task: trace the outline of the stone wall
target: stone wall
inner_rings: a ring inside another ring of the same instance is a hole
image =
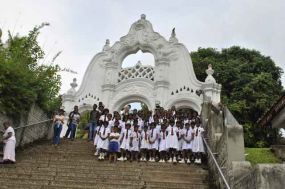
[[[282,160],[283,161],[285,161],[285,145],[272,145],[271,148],[276,156]]]
[[[23,146],[33,142],[41,139],[46,138],[50,139],[52,136],[52,124],[50,120],[45,112],[35,105],[33,105],[29,112],[26,116],[21,116],[19,123],[16,123],[11,119],[5,115],[1,114],[0,115],[0,122],[2,129],[3,127],[3,122],[9,120],[12,124],[15,130],[16,140],[17,140],[16,147]],[[2,134],[1,133],[0,138],[1,139],[2,138]]]
[[[203,124],[206,129],[206,140],[211,150],[215,155],[216,160],[222,171],[227,181],[232,189],[283,189],[285,185],[285,164],[259,164],[253,167],[249,162],[245,161],[244,150],[243,128],[238,123],[228,109],[225,107],[216,106],[209,102],[203,104],[202,111],[202,120]],[[210,181],[212,184],[211,188],[226,188],[220,176],[212,158],[208,154],[208,162]]]
[[[244,170],[240,170],[238,166],[232,162],[238,162],[240,166],[248,163],[246,161],[245,163],[244,150],[243,127],[240,125],[238,123],[230,112],[226,107],[222,107],[216,106],[209,102],[205,102],[202,106],[202,120],[203,124],[206,129],[206,135],[207,141],[211,150],[215,155],[216,160],[229,184],[232,186],[238,178],[246,172],[247,173],[249,169]],[[218,172],[218,170],[212,158],[208,154],[208,162],[209,170],[211,177],[211,182],[218,188],[224,188],[224,184]]]
[[[257,164],[248,174],[244,174],[242,178],[236,181],[233,188],[236,189],[283,189],[285,185],[285,164]]]

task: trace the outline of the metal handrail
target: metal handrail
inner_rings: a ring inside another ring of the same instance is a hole
[[[26,126],[20,126],[13,129],[16,130],[23,128],[29,127],[35,125],[40,124],[51,121],[54,119],[49,119],[35,123],[24,125]],[[1,129],[0,132],[4,133],[3,129],[2,131]]]
[[[220,175],[221,176],[223,181],[226,186],[227,189],[230,189],[230,187],[220,167],[217,162],[216,158],[214,157],[213,153],[210,148],[204,137],[202,137],[204,143],[207,149],[207,150],[212,158],[214,162],[214,163],[216,166]]]

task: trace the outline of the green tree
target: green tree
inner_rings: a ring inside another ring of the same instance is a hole
[[[49,24],[43,23],[42,25],[34,27],[27,36],[12,36],[10,31],[8,40],[3,43],[0,39],[0,112],[4,113],[15,118],[19,118],[19,115],[29,110],[32,104],[36,103],[43,109],[47,111],[53,110],[59,103],[60,99],[58,95],[61,82],[58,73],[60,69],[58,65],[53,65],[57,55],[50,64],[38,64],[44,57],[44,52],[38,43],[37,39],[40,33],[40,29]]]
[[[191,56],[196,75],[199,80],[204,81],[206,77],[205,71],[207,68],[208,64],[212,64],[215,71],[214,77],[215,77],[218,83],[222,84],[222,103],[227,105],[239,122],[244,126],[246,146],[255,146],[260,141],[265,139],[265,134],[256,126],[256,122],[265,112],[280,96],[282,94],[283,88],[281,84],[281,75],[283,72],[281,68],[275,65],[274,61],[270,57],[262,55],[259,51],[242,48],[237,46],[235,46],[219,51],[213,48],[199,48],[196,52],[191,52]]]

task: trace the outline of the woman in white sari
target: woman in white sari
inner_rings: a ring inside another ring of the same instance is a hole
[[[13,128],[10,123],[10,122],[7,121],[3,123],[3,124],[5,131],[3,137],[4,148],[3,149],[4,156],[3,157],[3,162],[0,162],[4,164],[14,163],[16,162],[15,157],[15,150],[16,142],[15,133]]]

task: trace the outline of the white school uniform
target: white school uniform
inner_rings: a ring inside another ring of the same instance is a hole
[[[158,129],[154,128],[149,130],[148,129],[149,144],[149,149],[153,149],[158,150],[158,141],[159,133]],[[155,143],[150,143],[150,142],[154,142]]]
[[[4,152],[3,156],[3,160],[9,160],[14,162],[16,161],[15,158],[15,151],[16,141],[14,129],[10,126],[5,130],[5,131],[3,135],[3,139],[4,138],[8,136],[8,133],[11,133],[12,135],[11,137],[3,141],[4,142],[4,146],[3,151]]]
[[[144,149],[149,149],[148,133],[148,131],[145,132],[144,129],[141,133],[141,147],[139,148]]]
[[[130,140],[132,132],[131,129],[124,129],[121,133],[121,137],[124,137],[120,139],[122,140],[122,142],[120,148],[127,150],[130,150]]]
[[[139,126],[138,130],[141,131],[143,130],[144,125],[144,121],[140,118],[138,118],[138,126]]]
[[[183,144],[183,140],[182,136],[184,131],[184,129],[178,128],[179,137],[180,139],[178,141],[179,146],[178,144],[178,150],[181,151],[182,149]]]
[[[99,119],[101,121],[109,121],[108,117],[106,116],[108,115],[101,115]]]
[[[185,127],[185,124],[190,122],[189,119],[185,119],[184,118],[183,123]]]
[[[162,132],[164,131],[160,131],[159,138],[160,138],[159,147],[159,152],[163,151],[167,151],[166,144],[166,131]]]
[[[99,131],[99,136],[97,137],[99,137],[97,145],[97,148],[100,149],[108,150],[109,144],[108,135],[110,134],[110,130],[107,126],[106,129],[103,125]],[[101,137],[103,138],[107,138],[104,140],[102,140]]]
[[[158,131],[159,133],[161,130],[161,124],[159,122],[156,126],[156,128]]]
[[[109,120],[108,128],[110,129],[111,132],[113,125],[114,127],[114,121],[113,120]]]
[[[200,127],[195,127],[194,130],[194,135],[193,148],[193,152],[200,152],[204,153],[205,152],[204,147],[203,141],[202,138],[202,134],[204,131],[204,129]],[[197,131],[198,129],[198,133]],[[196,135],[197,133],[197,137]]]
[[[125,128],[125,122],[121,120],[119,120],[119,126],[118,126],[121,130],[122,132]]]
[[[177,134],[178,132],[178,128],[174,126],[173,127],[169,126],[168,127],[166,130],[168,133],[167,137],[166,138],[166,147],[167,149],[172,148],[176,149],[177,151],[179,147]]]
[[[94,139],[94,145],[97,145],[98,143],[99,137],[100,139],[99,134],[99,130],[104,126],[97,126],[96,129],[96,135]]]
[[[184,136],[182,140],[183,140],[182,150],[187,150],[191,149],[192,151],[193,141],[192,139],[191,141],[192,137],[193,132],[194,134],[194,129],[191,128],[191,126],[188,130],[185,128],[184,127],[183,134]],[[186,140],[191,142],[189,143],[187,142],[183,139],[187,139]]]
[[[132,139],[132,144],[131,151],[137,151],[137,152],[139,151],[139,147],[141,135],[137,130],[137,132],[133,131],[131,135]]]

